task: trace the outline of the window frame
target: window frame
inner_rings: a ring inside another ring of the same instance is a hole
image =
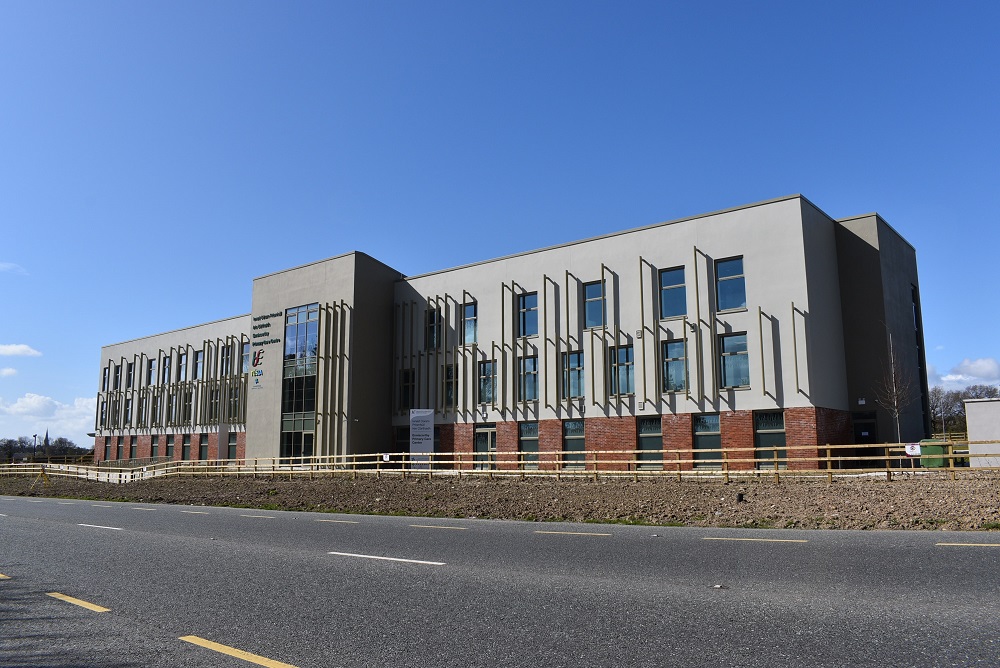
[[[582,300],[582,322],[584,330],[601,328],[605,327],[607,322],[605,280],[599,280],[583,283],[581,292]],[[599,303],[600,307],[600,321],[596,323],[592,323],[590,319],[590,314],[588,306],[593,303]],[[588,295],[589,289],[596,286],[600,289],[599,298]]]
[[[715,261],[716,301],[717,311],[722,312],[738,311],[747,309],[744,257],[740,255],[721,259]],[[731,284],[740,284],[742,299],[738,306],[729,305],[730,295],[726,296],[727,305],[723,306],[723,287]],[[739,262],[739,273],[721,275],[721,268],[737,261]]]
[[[720,389],[743,389],[751,387],[751,377],[749,363],[749,340],[747,332],[735,332],[726,334],[720,334],[718,340],[718,363],[719,385]],[[739,360],[742,359],[746,370],[746,383],[736,384],[727,384],[727,370],[734,374],[739,370],[731,367],[733,363],[727,360]],[[726,351],[726,341],[734,341],[740,338],[744,341],[742,350]]]
[[[538,401],[539,396],[538,355],[526,355],[518,357],[518,401],[525,402]]]
[[[517,336],[521,338],[532,337],[538,336],[538,292],[527,292],[518,295],[518,306]]]
[[[683,317],[687,314],[686,293],[685,270],[684,265],[680,266],[661,269],[659,271],[659,297],[660,319],[667,319]],[[679,312],[673,313],[666,313],[665,300],[668,296],[676,293],[680,293],[680,299],[681,303]],[[664,285],[664,278],[675,272],[680,272],[680,283],[673,283],[669,285]]]
[[[687,343],[686,339],[670,339],[661,341],[661,391],[664,393],[670,393],[685,392],[689,391],[689,372],[687,350]],[[670,387],[668,384],[670,377],[670,367],[679,364],[683,366],[683,382],[681,387]],[[682,357],[670,356],[670,347],[678,344],[682,346]]]
[[[608,347],[608,383],[609,395],[615,397],[631,396],[635,394],[635,369],[634,348],[633,344],[620,345]],[[620,391],[624,373],[624,378],[628,391]],[[623,352],[628,357],[623,361],[620,357]]]
[[[564,401],[570,401],[584,399],[586,396],[586,380],[585,367],[586,365],[584,351],[582,350],[566,351],[561,354],[562,380],[562,384],[560,388],[560,399]],[[570,394],[573,386],[572,381],[574,377],[578,378],[579,395]],[[573,365],[574,356],[579,356],[579,365]]]
[[[496,396],[496,360],[480,360],[477,367],[477,403],[481,405],[495,404]],[[484,383],[489,382],[489,393],[484,393]],[[489,394],[489,398],[484,400],[484,394]]]
[[[474,345],[478,343],[478,303],[476,301],[461,304],[461,332],[463,345]]]

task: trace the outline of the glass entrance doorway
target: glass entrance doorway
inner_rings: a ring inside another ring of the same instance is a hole
[[[497,435],[495,423],[476,425],[474,436],[474,469],[496,469],[496,453]]]

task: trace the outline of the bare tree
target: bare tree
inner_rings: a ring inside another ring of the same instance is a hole
[[[894,347],[891,332],[888,336],[888,357],[883,364],[883,373],[882,377],[875,387],[875,403],[891,415],[894,422],[897,443],[901,440],[900,416],[909,405],[913,402],[917,395],[917,390],[911,370],[903,363]]]

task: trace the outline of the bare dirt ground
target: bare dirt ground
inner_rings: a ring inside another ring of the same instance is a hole
[[[658,478],[654,479],[518,477],[451,477],[341,476],[314,480],[270,478],[169,478],[118,485],[52,477],[47,483],[30,477],[0,477],[0,495],[41,496],[146,503],[237,506],[250,508],[367,514],[399,514],[435,517],[634,523],[712,527],[860,529],[1000,530],[1000,474],[989,472],[962,472],[954,482],[942,474],[894,474],[892,482],[880,477],[834,479],[781,477],[780,482],[764,477],[731,480]]]

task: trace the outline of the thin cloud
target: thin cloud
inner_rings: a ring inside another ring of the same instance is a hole
[[[0,356],[41,356],[42,353],[25,344],[0,344]]]
[[[0,272],[4,272],[21,275],[27,275],[28,272],[22,267],[14,263],[4,262],[0,262]]]
[[[1000,363],[994,358],[981,358],[974,360],[966,358],[951,370],[951,374],[976,379],[989,383],[1000,380]]]
[[[13,376],[17,374],[17,370],[13,368],[0,368],[0,377],[8,377]]]

